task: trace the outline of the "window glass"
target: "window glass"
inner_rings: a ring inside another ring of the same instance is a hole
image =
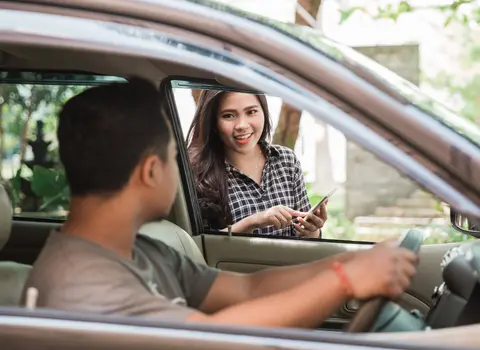
[[[234,157],[243,171],[232,165],[228,158],[221,170],[226,179],[228,198],[223,207],[228,209],[234,233],[258,235],[290,235],[284,230],[271,230],[235,231],[235,223],[252,215],[255,210],[261,211],[258,203],[267,202],[263,210],[268,210],[274,203],[281,203],[295,210],[305,211],[302,201],[301,190],[295,182],[295,159],[299,162],[300,170],[304,180],[304,188],[310,208],[319,202],[325,194],[336,188],[327,205],[328,218],[322,229],[322,238],[358,241],[379,241],[392,237],[400,237],[407,229],[418,228],[425,230],[427,244],[461,241],[469,239],[452,228],[450,224],[448,206],[370,153],[346,139],[344,135],[330,126],[315,120],[309,113],[296,110],[282,103],[281,98],[266,96],[271,118],[272,145],[280,145],[282,159],[269,175],[266,164],[260,178],[255,170],[255,153],[250,153],[253,171],[248,170],[249,160],[243,161],[230,155],[236,135],[252,132],[253,115],[249,116],[248,109],[255,99],[244,99],[250,103],[217,103],[217,114],[211,117],[211,127],[206,117],[201,119],[205,135],[209,135],[208,139],[217,138],[217,144],[213,143],[216,151],[210,153],[225,158]],[[193,122],[198,103],[205,105],[198,98],[201,90],[172,86],[185,139]],[[222,220],[216,221],[222,212],[206,194],[206,201],[200,200],[206,233],[217,233],[226,225]],[[202,176],[194,175],[197,182],[204,179],[206,173],[214,186],[221,186],[221,176],[211,176],[212,169],[204,166],[213,158],[198,157],[202,162],[191,162],[192,172],[203,171]],[[211,146],[210,140],[197,149],[192,148],[192,140],[188,140],[189,156]],[[224,134],[221,123],[232,123]],[[281,182],[282,193],[271,182]],[[196,183],[200,198],[205,193]],[[286,180],[281,178],[285,173],[294,175]],[[246,124],[235,131],[235,123]],[[241,140],[238,149],[244,147],[245,142]],[[223,106],[231,110],[222,114]],[[288,158],[288,152],[294,154],[294,158]],[[222,154],[219,149],[227,150]],[[267,159],[275,158],[270,154]],[[293,234],[299,234],[293,229]]]
[[[14,209],[14,215],[24,217],[53,218],[64,218],[68,212],[69,204],[69,192],[64,172],[59,161],[57,138],[56,140],[57,117],[61,107],[67,100],[90,86],[111,81],[123,81],[123,79],[114,77],[81,75],[76,74],[64,75],[57,75],[45,73],[23,72],[0,72],[0,181],[5,187],[12,201]]]

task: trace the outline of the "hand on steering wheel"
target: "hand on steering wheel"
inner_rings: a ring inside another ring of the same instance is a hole
[[[389,240],[376,245],[371,249],[365,251],[359,252],[357,256],[345,264],[345,270],[350,280],[353,290],[354,298],[362,300],[377,296],[383,296],[391,299],[395,299],[399,297],[409,285],[411,279],[416,271],[416,266],[418,259],[417,255],[411,251],[404,248],[400,248],[396,242]]]
[[[358,299],[365,299],[369,297],[374,297],[363,304],[350,322],[346,330],[348,332],[361,332],[369,330],[382,310],[388,299],[395,299],[399,297],[410,284],[410,280],[413,276],[416,270],[415,266],[418,261],[418,252],[424,239],[423,234],[419,231],[411,230],[404,237],[399,245],[391,241],[378,244],[368,251],[364,252],[364,256],[360,257],[360,264],[357,268],[363,269],[363,280],[353,278],[353,272],[357,276],[362,276],[361,270],[355,271],[353,265],[349,273],[347,269],[347,263],[345,266],[346,272],[352,275],[351,280],[354,291],[354,297]],[[353,259],[349,264],[353,264],[358,259]],[[378,280],[372,282],[372,278]]]

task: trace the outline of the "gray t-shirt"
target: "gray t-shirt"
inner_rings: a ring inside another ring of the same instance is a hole
[[[206,296],[218,273],[216,269],[197,264],[164,243],[142,235],[137,235],[132,260],[125,259],[93,242],[53,231],[50,235],[27,280],[22,298],[24,303],[26,288],[35,287],[38,291],[37,306],[57,309],[105,314],[140,316],[156,316],[171,320],[184,320],[193,310],[198,308]]]

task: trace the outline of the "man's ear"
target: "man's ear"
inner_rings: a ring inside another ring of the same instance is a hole
[[[162,163],[158,156],[154,155],[148,155],[141,164],[140,179],[144,185],[151,187],[155,187],[157,185],[159,177],[163,171]]]

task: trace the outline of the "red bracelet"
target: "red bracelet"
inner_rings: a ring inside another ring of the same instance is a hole
[[[333,263],[331,267],[332,269],[336,274],[345,290],[346,294],[348,298],[352,298],[354,294],[353,291],[352,284],[351,286],[350,280],[346,274],[343,268],[343,265],[339,262],[337,261]]]

